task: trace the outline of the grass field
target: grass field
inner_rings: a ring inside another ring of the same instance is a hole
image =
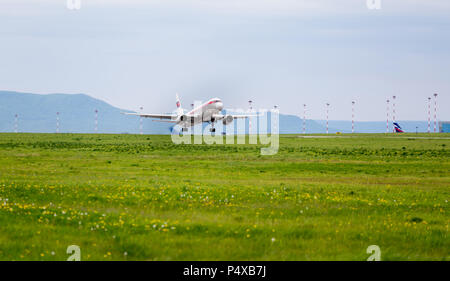
[[[364,260],[368,259],[367,246],[375,244],[381,248],[381,260],[450,260],[449,220],[450,178],[450,134],[344,135],[331,138],[300,138],[294,135],[281,136],[279,153],[273,156],[260,156],[260,145],[173,145],[169,136],[54,134],[0,134],[0,260],[66,260],[69,256],[66,252],[68,245],[80,245],[82,260]]]

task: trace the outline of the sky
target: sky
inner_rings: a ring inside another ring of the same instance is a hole
[[[281,113],[303,115],[303,104],[307,104],[307,118],[325,119],[326,103],[330,103],[329,118],[333,120],[351,120],[351,101],[355,101],[356,119],[360,121],[386,120],[386,99],[396,96],[396,120],[427,120],[427,98],[438,92],[438,120],[450,120],[450,110],[446,110],[450,102],[450,0],[381,0],[381,9],[369,9],[365,0],[85,0],[81,0],[81,8],[73,10],[67,8],[66,0],[0,0],[0,89],[36,93],[84,93],[123,109],[138,110],[141,105],[147,113],[171,112],[175,107],[175,93],[179,93],[183,107],[188,108],[193,101],[204,101],[214,97],[220,97],[228,109],[246,109],[248,100],[252,100],[255,108],[271,108],[277,104]]]

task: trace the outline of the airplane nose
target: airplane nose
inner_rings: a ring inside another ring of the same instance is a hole
[[[223,108],[223,103],[222,102],[218,102],[216,103],[216,107],[218,110],[222,110]]]

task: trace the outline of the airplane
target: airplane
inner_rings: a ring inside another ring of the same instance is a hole
[[[183,130],[179,133],[187,132],[189,127],[205,122],[211,124],[210,132],[213,133],[216,131],[214,127],[215,122],[222,120],[223,125],[227,125],[233,122],[233,119],[253,117],[258,115],[234,115],[230,114],[224,115],[220,113],[224,108],[222,100],[218,98],[213,98],[188,112],[184,113],[178,94],[176,94],[176,114],[157,114],[135,113],[122,113],[128,115],[132,115],[149,118],[161,119],[156,121],[174,123],[175,125],[179,125]]]

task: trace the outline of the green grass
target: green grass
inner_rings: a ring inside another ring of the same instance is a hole
[[[294,135],[281,136],[279,154],[262,157],[259,145],[174,145],[169,136],[54,134],[0,134],[0,260],[66,260],[69,256],[65,250],[72,244],[81,246],[81,260],[367,260],[367,246],[380,245],[382,260],[450,260],[450,242],[448,237],[450,188],[450,134],[345,135],[328,138],[300,138]]]

